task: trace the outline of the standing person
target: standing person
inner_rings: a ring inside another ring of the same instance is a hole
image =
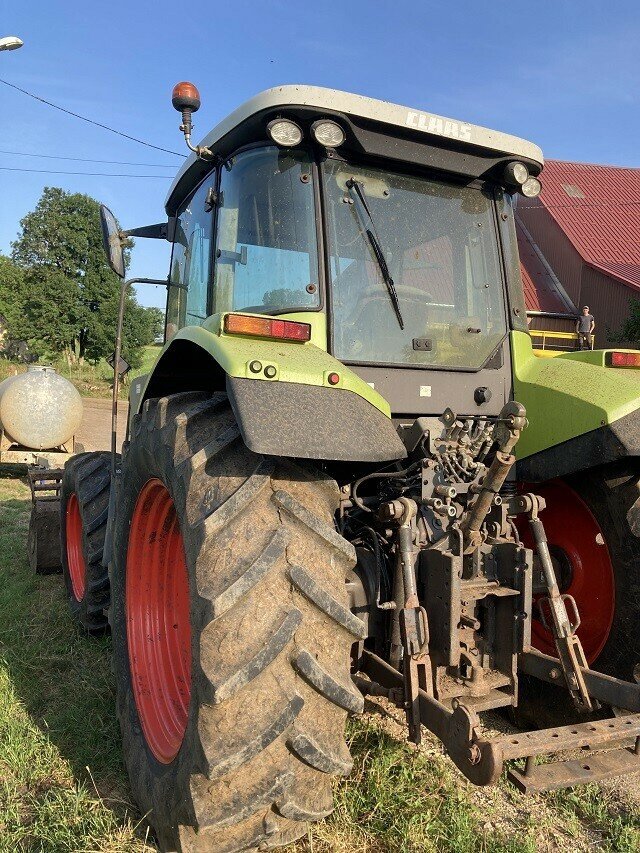
[[[593,340],[592,336],[595,328],[595,320],[588,306],[584,306],[581,314],[578,318],[576,324],[576,332],[578,335],[578,348],[581,350],[591,350],[593,347]]]

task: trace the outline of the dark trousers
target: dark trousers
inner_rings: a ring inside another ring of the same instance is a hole
[[[592,350],[592,334],[588,332],[578,332],[578,348],[581,350]]]

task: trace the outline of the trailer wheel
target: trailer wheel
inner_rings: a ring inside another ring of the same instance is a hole
[[[254,454],[244,446],[226,395],[184,394],[147,402],[133,421],[131,443],[125,452],[111,574],[113,592],[111,613],[118,708],[125,760],[135,798],[155,832],[162,850],[230,852],[248,849],[266,849],[290,843],[305,832],[306,822],[321,819],[332,810],[331,775],[348,773],[352,764],[343,731],[347,712],[361,712],[364,701],[350,679],[350,650],[354,641],[363,637],[364,625],[348,610],[345,579],[355,560],[354,548],[335,532],[333,519],[339,495],[336,483],[309,466]]]
[[[589,664],[600,672],[633,681],[633,669],[640,661],[640,632],[638,628],[640,616],[640,465],[627,462],[584,472],[568,481],[556,480],[534,488],[548,503],[541,516],[546,528],[551,550],[561,568],[559,582],[562,591],[573,594],[583,621],[578,631]],[[539,621],[534,620],[532,635],[534,645],[547,654],[555,654],[554,641]]]
[[[88,452],[72,457],[65,467],[61,488],[60,519],[61,559],[69,606],[72,616],[82,630],[91,635],[103,635],[108,627],[106,612],[109,602],[109,582],[107,569],[102,566],[102,555],[106,532],[110,483],[110,452]]]

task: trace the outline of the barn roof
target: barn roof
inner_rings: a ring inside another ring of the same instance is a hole
[[[521,273],[526,307],[528,311],[575,315],[577,310],[560,285],[557,279],[543,258],[533,239],[519,218],[516,217],[516,226]]]
[[[536,201],[521,199],[517,209],[527,207],[530,213],[543,207],[557,223],[587,264],[633,288],[640,290],[640,169],[548,160],[542,175],[543,191]]]

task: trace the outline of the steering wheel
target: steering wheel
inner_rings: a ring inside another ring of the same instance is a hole
[[[390,295],[386,292],[377,291],[373,293],[365,293],[356,303],[349,319],[350,325],[359,326],[364,311],[378,303],[387,303],[389,309],[393,312]],[[415,306],[419,305],[423,308],[432,300],[432,296],[422,289],[405,285],[396,285],[395,288],[400,304],[401,314],[403,307],[403,303],[409,303]]]
[[[352,338],[348,345],[349,355],[356,358],[373,345],[381,360],[384,360],[385,347],[389,336],[384,334],[385,325],[398,326],[389,293],[377,291],[365,294],[357,301],[351,314],[343,323],[347,334],[344,339]],[[405,324],[405,332],[414,325],[412,320],[417,317],[424,317],[427,303],[432,299],[431,295],[422,289],[404,285],[396,286],[401,311]],[[397,355],[397,339],[394,335],[396,343],[390,350],[389,357]],[[406,344],[411,348],[410,330]],[[368,342],[372,335],[375,339],[374,345]],[[372,317],[366,318],[367,312],[371,312]]]

